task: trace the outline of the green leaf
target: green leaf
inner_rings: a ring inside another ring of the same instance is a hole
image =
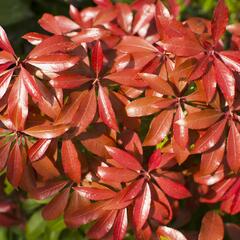
[[[40,209],[39,211],[35,212],[31,217],[27,223],[26,228],[26,239],[29,240],[38,240],[41,235],[45,232],[47,224],[47,223],[42,217]]]

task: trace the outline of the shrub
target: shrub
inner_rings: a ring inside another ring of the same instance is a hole
[[[95,0],[97,6],[86,8],[79,12],[72,4],[69,11],[70,18],[45,13],[38,23],[47,33],[30,32],[22,37],[34,46],[25,59],[20,59],[15,53],[3,28],[0,28],[0,107],[1,113],[0,168],[3,173],[1,179],[1,204],[0,221],[3,226],[21,225],[26,217],[16,203],[30,199],[46,201],[42,209],[42,217],[47,220],[53,220],[63,216],[66,227],[75,228],[91,223],[87,235],[91,239],[123,239],[128,231],[132,232],[136,239],[213,239],[224,239],[224,223],[222,219],[240,213],[240,146],[239,83],[240,61],[239,55],[240,41],[240,24],[228,25],[228,10],[223,0],[219,0],[211,21],[195,17],[182,22],[177,19],[179,8],[174,1],[169,1],[168,8],[159,0],[138,0],[129,5],[125,3],[112,4],[109,0]],[[240,236],[240,227],[234,223],[225,223],[229,237]],[[199,215],[204,215],[200,230],[192,229],[190,220]],[[5,176],[14,188],[18,189],[7,194],[4,190]],[[226,29],[231,34],[231,38],[224,36]]]

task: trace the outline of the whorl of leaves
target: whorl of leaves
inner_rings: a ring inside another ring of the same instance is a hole
[[[240,61],[240,24],[228,25],[228,10],[223,0],[219,0],[211,21],[199,18],[191,18],[182,22],[178,20],[179,9],[175,1],[168,1],[168,8],[159,0],[137,0],[130,5],[123,3],[112,4],[110,0],[95,0],[96,7],[87,8],[80,11],[71,5],[69,12],[70,18],[45,13],[39,21],[40,26],[45,30],[45,34],[31,32],[22,37],[34,46],[25,59],[20,59],[15,53],[3,28],[0,27],[0,163],[3,183],[5,176],[14,187],[27,192],[29,197],[41,200],[51,197],[51,201],[42,209],[42,216],[48,221],[63,215],[66,226],[76,228],[84,224],[93,223],[87,234],[90,239],[107,239],[122,240],[129,230],[133,231],[136,239],[162,239],[182,240],[186,239],[219,240],[224,238],[224,222],[220,216],[239,214],[240,210]],[[190,232],[185,226],[190,222],[201,202],[211,204],[220,202],[221,214],[211,210],[203,217],[200,232]],[[0,224],[6,226],[20,224],[21,217],[14,204],[6,200],[0,200]],[[239,226],[227,222],[225,234],[234,239],[240,235]],[[231,44],[226,44],[224,36],[226,30],[231,33]],[[8,199],[1,190],[1,199]]]

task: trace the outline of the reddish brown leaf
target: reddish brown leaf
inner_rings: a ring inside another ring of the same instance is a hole
[[[187,198],[191,196],[191,194],[183,185],[172,180],[166,177],[155,177],[155,179],[158,184],[163,191],[169,196],[176,199],[180,199]]]
[[[88,232],[87,235],[89,238],[96,239],[100,239],[104,237],[110,230],[112,227],[114,223],[115,218],[117,213],[117,211],[109,211],[105,213],[96,221],[96,222],[93,226]]]
[[[136,87],[140,88],[142,87],[146,87],[147,85],[143,80],[138,77],[138,74],[139,70],[133,69],[123,69],[123,70],[116,72],[110,74],[104,77],[112,81],[122,85],[132,87]]]
[[[72,142],[71,140],[64,140],[62,144],[61,154],[62,156],[62,163],[65,174],[72,180],[77,183],[79,183],[81,179],[81,164],[76,147],[75,146]]]
[[[29,94],[38,101],[42,101],[41,100],[43,96],[35,79],[33,75],[32,75],[22,66],[21,65],[21,70],[19,76],[19,78],[21,78]]]
[[[5,31],[4,30],[0,25],[0,48],[4,50],[5,50],[13,55],[15,55],[15,53],[9,41]]]
[[[120,149],[119,148],[106,146],[106,148],[111,157],[121,165],[122,167],[137,171],[142,169],[142,167],[138,160],[130,154],[125,151],[124,151]]]
[[[116,192],[113,191],[107,188],[102,188],[102,189],[91,187],[74,187],[74,190],[78,192],[81,196],[90,200],[98,201],[99,200],[106,200],[112,198],[116,195]]]
[[[222,240],[224,236],[224,229],[223,222],[221,218],[217,213],[213,211],[210,211],[206,213],[202,220],[202,222],[200,232],[198,238],[200,240],[207,240],[205,239],[214,240]]]
[[[138,117],[150,115],[154,113],[158,112],[162,109],[164,109],[170,107],[176,101],[173,99],[161,98],[154,96],[146,96],[148,97],[140,98],[130,103],[126,106],[126,110],[129,117]]]
[[[53,125],[47,124],[49,125],[40,125],[29,128],[23,131],[26,134],[34,137],[37,138],[49,139],[58,137],[59,136],[66,132],[69,128],[69,125],[61,124],[63,125]]]
[[[141,38],[133,36],[124,36],[122,40],[118,46],[117,47],[118,50],[129,53],[140,52],[158,52],[158,49],[156,48],[151,44],[147,41]]]
[[[34,190],[31,194],[32,197],[38,200],[42,200],[47,198],[57,193],[62,189],[64,188],[64,187],[67,183],[68,182],[63,180],[59,180],[57,181],[53,181],[47,182],[45,186],[39,187],[35,189]]]
[[[179,105],[176,113],[174,118],[173,131],[174,138],[178,145],[182,147],[183,149],[187,146],[189,138],[188,134],[188,130],[186,126],[176,124],[177,121],[177,123],[181,122],[185,122],[186,121],[184,113],[181,106]]]
[[[110,128],[116,130],[114,131],[119,131],[119,130],[115,114],[111,103],[108,95],[103,87],[99,84],[98,97],[98,107],[99,115],[102,121]]]
[[[191,129],[202,129],[207,128],[211,126],[222,116],[223,116],[223,113],[215,110],[213,109],[207,109],[205,110],[204,110],[196,112],[189,114],[185,119],[177,120],[179,121],[175,122],[181,126],[184,126]]]
[[[119,211],[116,217],[113,228],[113,235],[115,240],[122,240],[124,237],[126,233],[128,224],[127,209],[128,208],[124,208]]]
[[[23,130],[25,126],[25,124],[28,114],[28,94],[22,78],[18,77],[17,77],[14,83],[9,96],[8,101],[8,111],[9,117],[17,130]]]
[[[124,168],[108,167],[98,167],[97,173],[103,181],[112,182],[127,182],[132,181],[132,180],[137,178],[138,177],[138,173],[129,169]]]
[[[215,43],[216,43],[223,34],[225,32],[227,24],[228,24],[228,16],[229,14],[228,9],[225,4],[224,1],[225,0],[219,0],[214,12],[213,17],[211,24],[211,30],[213,39]]]
[[[214,63],[216,75],[216,80],[224,96],[230,105],[232,105],[235,94],[235,79],[232,73],[226,66],[224,63],[216,58],[214,58]]]
[[[230,168],[236,173],[240,170],[240,158],[239,160],[240,152],[240,134],[234,122],[232,120],[230,123],[230,127],[228,136],[227,145],[227,161]]]
[[[68,201],[69,194],[70,188],[67,188],[53,198],[42,210],[42,215],[45,220],[53,220],[61,216],[63,213]]]
[[[8,143],[0,147],[0,171],[1,171],[5,168],[9,155],[10,150],[11,142],[8,142]]]
[[[158,92],[164,95],[174,96],[175,94],[169,83],[161,78],[160,76],[148,73],[140,73],[139,75],[149,86],[149,87]]]
[[[24,160],[19,146],[18,143],[15,143],[10,153],[7,164],[7,177],[9,181],[14,187],[18,187],[18,186],[20,183],[23,172],[23,168]]]
[[[142,228],[146,221],[148,217],[150,209],[151,203],[151,192],[148,183],[146,183],[143,190],[142,194],[139,195],[136,199],[134,204],[133,213],[133,221],[137,231],[138,231]]]
[[[187,240],[187,238],[180,232],[179,231],[169,227],[165,226],[160,226],[159,228],[158,226],[157,232],[158,236],[162,236],[168,238],[172,240]]]
[[[195,142],[195,147],[193,151],[196,153],[199,153],[207,151],[209,149],[210,149],[216,145],[221,137],[224,131],[226,123],[227,120],[225,119],[222,120],[216,123],[208,129],[202,137],[198,139],[196,143]]]
[[[110,32],[107,30],[99,28],[86,28],[76,35],[77,36],[72,37],[72,41],[78,43],[87,42],[91,42],[95,40],[98,40],[104,37],[106,37],[110,35]]]
[[[131,10],[131,9],[128,4],[122,3],[117,3],[116,5],[118,9],[118,15],[117,19],[118,23],[125,32],[130,32],[131,30],[131,26],[133,18],[133,14]]]
[[[51,55],[46,55],[38,57],[28,60],[28,63],[44,71],[49,72],[60,72],[68,69],[72,67],[79,61],[79,57],[75,56],[71,56],[66,54],[53,54]]]
[[[3,97],[7,90],[9,86],[10,82],[11,81],[14,70],[10,70],[8,71],[7,71],[3,74],[0,76],[0,100]]]
[[[97,41],[92,50],[91,62],[92,64],[93,69],[96,75],[97,78],[102,69],[103,65],[103,52],[102,48],[101,43],[100,41]]]
[[[52,54],[57,52],[61,52],[63,53],[68,51],[76,47],[75,43],[72,42],[66,37],[58,35],[53,35],[55,36],[48,37],[47,39],[43,39],[40,44],[39,44],[29,53],[28,58],[31,59],[46,55]]]
[[[28,156],[31,161],[32,162],[33,162],[40,159],[44,155],[48,148],[51,142],[51,139],[41,139],[36,142],[36,143],[32,145],[28,151]]]
[[[77,88],[86,83],[90,81],[92,79],[88,77],[87,77],[77,74],[62,74],[57,77],[51,80],[50,83],[51,83],[53,87],[57,88],[68,89],[72,89]]]
[[[143,145],[146,146],[150,146],[155,145],[161,142],[167,135],[172,125],[173,118],[174,114],[174,111],[172,110],[164,110],[156,117],[152,120],[151,124],[146,137],[145,137]]]

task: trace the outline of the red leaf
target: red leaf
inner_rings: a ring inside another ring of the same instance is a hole
[[[207,240],[205,239],[212,240],[222,240],[224,236],[224,227],[223,222],[221,218],[218,214],[213,211],[210,211],[206,213],[202,220],[201,228],[200,231],[198,239],[201,240]]]
[[[38,22],[43,29],[56,35],[60,35],[66,33],[79,29],[79,25],[74,22],[68,18],[64,16],[54,16],[50,14],[47,13],[46,12]]]
[[[37,138],[49,139],[58,137],[64,133],[69,129],[69,125],[61,124],[63,125],[53,125],[47,124],[49,125],[40,125],[29,128],[23,131],[24,133],[34,137]]]
[[[227,161],[230,168],[237,174],[240,169],[240,158],[239,160],[240,152],[240,134],[234,122],[232,121],[230,121],[230,127],[228,136],[227,147]]]
[[[39,44],[28,54],[28,58],[31,59],[46,55],[47,55],[59,52],[64,53],[71,50],[75,47],[76,47],[76,44],[71,41],[66,37],[65,36],[55,35],[56,36],[47,37],[49,38],[45,39]]]
[[[215,68],[212,65],[209,70],[202,78],[205,91],[208,102],[212,102],[211,101],[213,98],[216,91],[216,88],[217,84]]]
[[[47,36],[47,35],[34,32],[30,32],[26,34],[21,37],[26,40],[33,45],[38,45],[42,42],[44,42],[42,41],[46,39],[50,36]]]
[[[117,193],[107,188],[102,188],[102,189],[91,187],[74,187],[74,190],[78,192],[81,196],[90,200],[98,201],[101,200],[105,200],[113,198],[116,194]]]
[[[221,137],[225,128],[225,127],[227,120],[225,119],[222,120],[216,123],[206,131],[202,137],[197,140],[195,144],[194,153],[199,153],[207,151],[209,149],[210,149],[216,145]]]
[[[110,35],[110,32],[107,30],[99,28],[85,28],[79,33],[71,39],[74,42],[79,43],[77,44],[84,42],[91,42],[95,40],[98,40],[102,38],[106,37]]]
[[[154,74],[146,73],[140,73],[139,75],[149,86],[149,87],[158,92],[164,95],[175,96],[175,94],[172,88],[168,82],[164,80],[159,76]]]
[[[223,51],[219,53],[219,55],[223,62],[233,71],[240,72],[240,57],[239,55],[240,51],[233,51],[229,50],[231,51]]]
[[[150,146],[155,145],[161,142],[167,135],[172,125],[173,118],[174,112],[173,110],[164,110],[156,117],[152,120],[151,124],[146,137],[145,137],[143,145],[146,146]]]
[[[118,46],[117,47],[118,50],[129,53],[140,52],[158,52],[158,49],[153,46],[152,44],[145,40],[139,37],[133,36],[124,36],[122,40]]]
[[[18,187],[18,186],[20,183],[23,172],[23,168],[24,160],[19,146],[17,142],[16,142],[13,147],[10,153],[9,158],[7,164],[7,177],[9,181],[14,187]]]
[[[113,109],[108,95],[103,87],[99,84],[98,97],[98,105],[99,115],[102,121],[110,128],[116,130],[114,131],[119,131],[118,125],[117,123],[115,114]]]
[[[72,142],[71,140],[64,140],[62,144],[61,154],[62,156],[62,161],[63,169],[66,175],[72,180],[77,183],[80,183],[81,179],[81,164],[76,147],[75,146]]]
[[[137,99],[133,101],[126,106],[126,110],[129,117],[136,117],[147,116],[160,111],[162,109],[168,108],[176,102],[175,99],[160,98],[156,96],[145,96],[147,97]]]
[[[137,74],[139,73],[139,70],[133,69],[123,69],[123,70],[109,74],[110,75],[105,76],[105,78],[117,83],[123,85],[131,87],[136,87],[140,88],[142,87],[146,87],[147,85],[141,78],[140,80]]]
[[[183,185],[172,180],[166,177],[155,177],[155,179],[158,184],[163,191],[169,196],[176,199],[180,199],[187,198],[191,196],[191,194]]]
[[[134,157],[128,153],[127,152],[115,147],[112,147],[106,146],[106,148],[111,157],[121,165],[122,167],[130,169],[135,171],[143,169],[142,168],[142,167],[138,160]]]
[[[0,161],[0,171],[4,170],[5,167],[8,159],[11,145],[11,142],[6,143],[5,145],[1,146],[0,151],[0,156],[1,154]]]
[[[202,129],[207,128],[214,124],[222,115],[223,117],[223,113],[215,110],[213,109],[205,109],[207,110],[197,111],[199,112],[190,113],[185,119],[179,120],[177,122],[180,126],[184,126],[191,129]],[[200,123],[202,124],[199,124]]]
[[[92,66],[97,78],[98,78],[98,76],[102,69],[103,65],[103,52],[102,48],[101,43],[100,41],[97,41],[92,50],[92,56],[91,58]]]
[[[87,236],[92,239],[101,239],[109,232],[112,227],[114,223],[117,212],[118,211],[109,211],[105,213],[96,221],[96,222],[89,231],[88,230]]]
[[[57,88],[68,89],[72,89],[77,88],[86,83],[90,81],[92,79],[78,74],[62,74],[57,77],[51,80],[50,82],[53,87]]]
[[[173,240],[187,240],[183,234],[177,230],[174,229],[166,226],[160,226],[159,228],[158,226],[157,232],[158,236],[162,236]]]
[[[65,208],[68,202],[68,200],[70,188],[67,188],[53,198],[42,210],[42,215],[45,220],[53,220],[59,217],[63,214]]]
[[[203,153],[201,158],[200,171],[201,174],[204,175],[210,174],[214,172],[220,165],[223,159],[225,151],[225,141],[223,141],[223,143],[216,149]]]
[[[193,39],[189,39],[185,37],[174,37],[176,38],[171,38],[166,41],[168,42],[163,42],[158,44],[166,50],[167,51],[176,54],[177,56],[188,57],[196,55],[200,53],[205,50],[203,48],[198,41]]]
[[[215,45],[217,42],[223,34],[225,32],[227,24],[228,24],[228,16],[229,14],[228,9],[225,4],[224,1],[225,0],[219,0],[214,12],[213,17],[211,24],[211,27],[212,35]]]
[[[151,192],[148,183],[146,183],[144,188],[142,194],[137,197],[134,204],[133,213],[133,221],[137,231],[139,231],[143,226],[147,220],[149,214],[151,203]]]
[[[12,70],[7,71],[3,74],[0,77],[0,99],[2,98],[8,89],[9,85],[13,75],[14,69],[10,69]]]
[[[21,70],[19,75],[19,79],[20,77],[24,83],[25,86],[29,94],[38,101],[41,101],[43,96],[35,79],[23,66],[21,66]]]
[[[184,113],[181,106],[179,105],[176,113],[174,118],[173,131],[174,138],[178,145],[184,149],[187,146],[189,138],[188,134],[188,130],[186,126],[176,124],[176,122],[184,122],[186,121]]]
[[[101,180],[109,182],[127,182],[132,181],[132,180],[137,178],[139,174],[134,171],[125,168],[107,167],[98,167],[97,172],[98,175],[100,176]]]
[[[116,217],[113,228],[113,234],[114,240],[122,240],[124,237],[126,233],[128,224],[127,208],[124,208],[119,211]]]
[[[44,186],[36,188],[32,193],[31,191],[31,196],[36,199],[38,200],[42,200],[47,198],[57,193],[62,189],[64,188],[64,187],[67,183],[68,182],[63,180],[59,180],[57,181],[53,181],[47,182]]]
[[[118,10],[118,15],[117,19],[118,23],[124,31],[129,33],[131,31],[131,27],[133,19],[133,14],[131,10],[131,9],[128,4],[122,3],[117,3],[116,6]]]
[[[28,60],[28,63],[44,71],[49,72],[60,72],[68,69],[72,67],[79,61],[79,57],[75,56],[71,56],[66,54],[53,54],[51,55],[46,55],[38,57]]]
[[[51,140],[49,139],[41,139],[36,142],[36,143],[32,145],[28,151],[28,156],[31,161],[32,162],[33,162],[40,159],[42,157],[43,157],[49,146],[51,142]]]
[[[8,52],[15,56],[15,53],[9,41],[5,31],[4,30],[0,25],[0,48],[7,51]]]
[[[25,124],[28,114],[28,94],[22,78],[18,77],[17,77],[14,83],[9,96],[8,99],[8,111],[9,117],[12,122],[18,131],[19,130],[23,130],[25,126]]]
[[[229,105],[232,105],[234,99],[235,93],[235,79],[232,73],[226,66],[224,63],[216,58],[214,58],[214,63],[216,75],[216,80],[226,100],[228,101]]]

